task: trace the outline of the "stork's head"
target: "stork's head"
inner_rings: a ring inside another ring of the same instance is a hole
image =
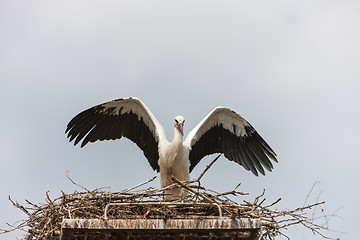
[[[183,116],[176,116],[174,122],[174,127],[180,132],[182,136],[184,135],[183,132],[183,127],[185,120]]]

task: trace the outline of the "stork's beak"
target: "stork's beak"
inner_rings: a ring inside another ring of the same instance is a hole
[[[183,137],[184,134],[183,133],[183,123],[180,123],[179,125],[179,129]]]

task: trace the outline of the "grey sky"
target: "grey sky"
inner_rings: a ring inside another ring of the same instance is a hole
[[[12,207],[7,198],[9,194],[20,203],[27,199],[36,203],[44,202],[45,192],[50,190],[50,196],[57,197],[61,190],[72,193],[76,188],[65,178],[66,170],[76,180],[88,188],[111,186],[112,191],[118,191],[146,180],[155,175],[141,151],[128,140],[91,144],[82,149],[67,142],[64,130],[69,120],[82,110],[106,101],[122,97],[135,96],[141,98],[167,130],[168,139],[172,139],[172,123],[175,115],[180,114],[186,118],[185,133],[189,131],[217,105],[228,106],[246,118],[277,152],[279,160],[272,173],[257,178],[240,166],[221,158],[205,177],[203,184],[220,191],[231,190],[238,182],[242,182],[241,190],[251,192],[250,199],[266,189],[269,202],[282,197],[279,208],[292,208],[302,205],[312,185],[317,181],[322,182],[316,186],[313,201],[321,192],[320,199],[326,201],[325,210],[330,213],[341,207],[338,214],[343,217],[330,220],[330,228],[347,234],[332,233],[333,238],[355,239],[358,212],[355,205],[360,196],[358,171],[360,164],[358,152],[359,147],[360,93],[360,3],[356,1],[127,1],[0,1],[0,99],[2,103],[2,116],[0,120],[0,178],[2,185],[0,189],[0,229],[26,216]],[[288,233],[296,239],[321,239],[300,229]],[[205,159],[193,171],[192,176],[196,178],[213,156]],[[22,234],[18,233],[0,237],[5,240]]]

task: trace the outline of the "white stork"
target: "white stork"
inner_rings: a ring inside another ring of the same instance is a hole
[[[204,156],[215,153],[223,153],[226,158],[241,165],[247,170],[258,176],[258,171],[265,176],[264,168],[271,172],[273,168],[270,158],[277,163],[276,154],[271,148],[250,124],[238,114],[225,107],[217,107],[206,116],[188,135],[183,142],[183,128],[185,120],[182,116],[176,116],[174,122],[174,137],[172,142],[168,141],[163,127],[140,99],[136,98],[128,98],[115,100],[98,105],[81,112],[68,123],[66,132],[70,142],[75,139],[74,146],[82,140],[81,147],[85,146],[88,142],[119,139],[125,137],[134,142],[143,152],[153,169],[160,173],[160,180],[162,188],[171,184],[171,175],[182,181],[189,181],[189,174]],[[166,192],[171,198],[177,198],[184,194],[179,188]]]

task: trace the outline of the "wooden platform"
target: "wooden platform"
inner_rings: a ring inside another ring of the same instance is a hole
[[[64,219],[62,223],[60,240],[82,240],[105,239],[109,240],[122,239],[157,239],[161,240],[170,239],[177,239],[181,240],[190,239],[229,239],[256,240],[260,239],[260,235],[261,221],[257,219],[238,218],[234,219],[227,217],[205,217],[207,218],[187,219],[112,219],[108,220],[100,219]]]

